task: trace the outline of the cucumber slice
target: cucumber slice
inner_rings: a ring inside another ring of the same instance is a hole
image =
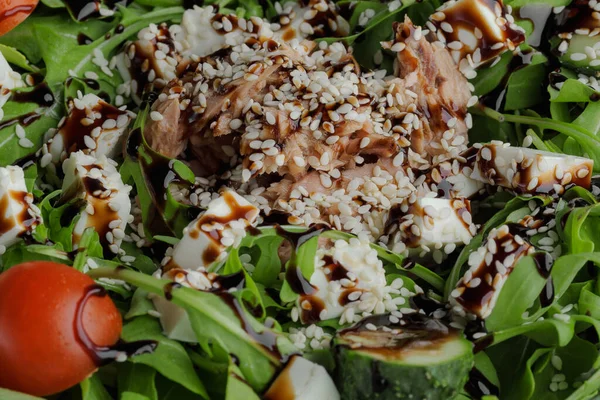
[[[337,369],[337,384],[342,398],[346,400],[373,399],[391,400],[406,399],[446,400],[454,398],[464,386],[474,362],[472,343],[465,339],[460,331],[448,326],[445,322],[419,314],[408,314],[399,320],[392,315],[380,315],[366,318],[353,327],[339,332],[334,344]],[[394,320],[399,323],[390,323],[390,317]]]
[[[563,41],[555,37],[551,42],[556,52],[560,54],[559,60],[562,64],[578,71],[588,73],[595,73],[600,70],[600,58],[592,58],[588,53],[590,48],[594,50],[600,46],[600,36],[597,35],[592,37],[587,35],[572,34],[572,38],[568,42],[568,46],[565,52],[560,52],[559,47]]]

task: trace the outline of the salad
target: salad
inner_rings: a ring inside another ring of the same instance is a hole
[[[182,0],[19,0],[0,7],[0,399],[166,400],[309,399],[591,399],[600,397],[600,216],[600,82],[600,3],[595,0],[355,0],[222,0],[201,2]]]

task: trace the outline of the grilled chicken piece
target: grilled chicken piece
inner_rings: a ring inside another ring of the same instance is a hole
[[[461,74],[447,49],[430,42],[427,38],[420,33],[420,27],[415,27],[407,16],[404,22],[394,24],[395,40],[387,46],[398,50],[395,65],[395,75],[402,79],[396,81],[398,91],[403,87],[406,94],[416,99],[420,113],[421,129],[411,132],[411,146],[414,151],[420,154],[438,155],[448,151],[440,145],[443,133],[450,129],[454,130],[453,138],[462,137],[462,143],[467,144],[467,125],[465,121],[467,114],[467,104],[471,96],[466,78]]]
[[[447,160],[456,159],[466,147],[467,104],[471,98],[467,82],[445,48],[438,47],[419,35],[416,27],[408,20],[395,26],[396,37],[387,47],[398,52],[396,76],[385,78],[385,71],[363,72],[343,43],[324,44],[305,39],[283,40],[281,32],[274,33],[263,27],[249,29],[237,21],[229,46],[205,57],[197,57],[178,78],[169,82],[153,107],[155,114],[148,122],[145,132],[148,143],[159,152],[175,158],[185,150],[187,156],[193,155],[190,165],[197,174],[204,177],[230,175],[227,179],[241,191],[251,191],[260,180],[267,189],[260,196],[260,207],[267,215],[274,210],[289,214],[288,223],[307,225],[316,222],[325,222],[349,232],[368,231],[374,239],[383,235],[390,210],[396,205],[414,203],[419,195],[446,190],[452,199],[459,191],[439,173],[433,173],[432,167]],[[214,14],[218,20],[226,17]]]

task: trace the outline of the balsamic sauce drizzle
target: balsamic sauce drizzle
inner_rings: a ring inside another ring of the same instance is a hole
[[[100,285],[94,284],[87,288],[82,298],[77,305],[74,326],[77,340],[82,344],[97,366],[101,366],[120,358],[124,354],[128,357],[151,353],[157,348],[158,342],[151,340],[143,340],[132,342],[125,342],[121,340],[112,346],[97,346],[87,334],[83,324],[85,306],[90,298],[95,297],[103,297],[107,296],[106,290]]]
[[[464,388],[474,399],[480,399],[484,396],[490,395],[499,396],[500,392],[498,387],[488,380],[480,371],[473,367],[469,374],[469,378]]]

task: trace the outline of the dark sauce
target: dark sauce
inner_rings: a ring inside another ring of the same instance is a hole
[[[31,112],[14,118],[3,120],[0,124],[0,130],[16,124],[19,124],[23,126],[29,126],[43,116],[42,114],[35,112]]]
[[[257,331],[248,316],[244,306],[240,303],[236,297],[226,292],[222,292],[218,294],[225,303],[227,303],[234,312],[241,323],[242,327],[250,337],[273,355],[284,363],[288,361],[288,355],[282,355],[279,350],[277,344],[278,334],[271,330],[265,327],[261,332]]]
[[[415,261],[414,261],[408,257],[405,257],[402,261],[401,266],[403,269],[408,270],[412,269],[413,268],[417,265]]]
[[[409,298],[409,302],[412,308],[424,311],[426,316],[432,316],[433,313],[438,310],[446,310],[443,304],[426,296],[425,294],[418,294]]]
[[[325,275],[329,281],[338,281],[344,279],[349,279],[348,273],[349,271],[340,264],[334,260],[331,256],[327,255],[322,259],[326,262],[324,267],[330,271]]]
[[[183,5],[185,9],[190,9],[196,6],[202,7],[204,4],[204,0],[183,0]]]
[[[96,91],[100,89],[100,84],[97,80],[91,79],[83,79],[83,82],[91,89]]]
[[[138,153],[139,149],[143,142],[141,128],[136,128],[130,132],[128,137],[125,143],[125,153],[123,157],[128,156],[135,160],[139,159],[138,158]]]
[[[52,92],[49,87],[46,83],[42,83],[35,86],[31,91],[14,91],[12,95],[11,100],[16,102],[23,103],[34,103],[40,106],[45,107],[49,107],[55,102],[55,98]]]
[[[492,48],[498,41],[496,31],[498,25],[488,23],[484,13],[479,10],[478,7],[473,7],[471,2],[459,3],[444,12],[445,16],[444,21],[450,24],[453,28],[453,33],[444,32],[447,42],[460,41],[459,32],[462,30],[472,31],[475,26],[482,31],[482,37],[477,45],[481,52],[482,60],[490,59],[495,56],[503,52],[505,48],[497,49]],[[501,27],[504,42],[511,41],[516,47],[525,40],[525,36],[523,32],[511,29],[508,23]],[[480,2],[480,6],[487,8],[493,13],[496,5],[501,3],[494,0],[485,0]]]
[[[512,74],[530,64],[535,53],[534,51],[528,51],[524,52],[519,52],[515,54],[506,68],[506,72],[498,86],[488,94],[481,96],[480,100],[480,104],[482,104],[497,111],[501,111],[503,109],[506,99],[506,95],[508,86],[508,82]]]
[[[226,291],[232,289],[241,290],[245,283],[245,275],[243,271],[238,272],[233,274],[227,275],[220,275],[213,279],[213,291]]]
[[[309,295],[314,293],[317,289],[312,285],[310,283],[307,278],[304,277],[301,270],[295,263],[291,263],[290,259],[290,263],[287,268],[285,277],[292,290],[296,293],[305,295]]]
[[[469,374],[469,378],[464,388],[467,393],[474,399],[480,399],[484,396],[499,396],[500,392],[498,387],[488,380],[480,371],[473,367]]]
[[[77,339],[92,358],[97,366],[101,366],[116,360],[123,353],[130,357],[138,355],[151,353],[158,347],[158,342],[151,340],[144,340],[133,342],[118,341],[114,346],[99,346],[95,344],[87,334],[83,323],[85,307],[89,299],[93,297],[106,297],[107,293],[104,288],[95,284],[88,287],[84,295],[77,305],[75,321],[74,322],[74,328]]]
[[[309,295],[305,295],[300,297],[301,320],[306,324],[315,323],[321,320],[320,313],[325,309],[325,305],[323,301],[318,297]]]
[[[263,397],[264,400],[295,400],[296,398],[294,387],[294,383],[290,374],[291,367],[295,361],[295,357],[292,357],[289,362],[287,366],[277,377],[273,383]]]
[[[278,225],[275,227],[278,234],[286,240],[292,245],[292,254],[286,272],[286,280],[294,292],[303,295],[308,295],[314,293],[316,290],[303,275],[301,269],[297,266],[296,253],[300,246],[301,246],[309,240],[320,235],[324,231],[329,229],[329,227],[323,224],[316,224],[304,232],[291,232],[284,229]]]
[[[0,200],[0,236],[14,228],[17,223],[19,223],[28,228],[32,227],[36,223],[36,219],[31,217],[28,212],[29,208],[25,199],[28,193],[19,191],[8,191]],[[24,206],[22,211],[15,218],[11,218],[11,214],[8,213],[10,202],[10,200],[18,202]]]
[[[494,343],[494,338],[493,334],[489,334],[477,340],[474,343],[473,353],[477,353],[484,350],[490,346]]]
[[[12,165],[18,166],[22,168],[23,169],[25,169],[36,164],[38,157],[33,153],[19,159],[13,162]]]
[[[559,84],[565,82],[567,79],[567,77],[563,75],[558,71],[554,71],[549,74],[549,82],[551,87],[556,90],[560,90]]]
[[[542,307],[546,307],[551,305],[554,299],[554,287],[552,278],[550,275],[553,266],[554,260],[550,254],[546,252],[537,252],[532,255],[538,271],[542,277],[546,278],[546,282],[544,288],[540,294],[540,303]]]
[[[173,297],[173,290],[180,288],[182,285],[176,282],[170,282],[165,285],[163,289],[165,297],[167,300],[171,301]]]
[[[88,45],[92,43],[93,43],[93,39],[83,33],[79,33],[77,36],[77,40],[79,45]]]
[[[339,304],[343,306],[344,306],[356,300],[350,300],[349,298],[350,294],[354,293],[355,292],[362,292],[362,290],[360,289],[350,288],[352,289],[347,289],[343,291],[340,295],[338,299]]]
[[[509,254],[514,256],[515,263],[524,255],[529,247],[524,243],[520,245],[514,242],[514,236],[527,228],[519,224],[508,224],[509,229],[509,233],[500,238],[495,239],[497,251],[494,255],[492,262],[484,268],[480,268],[472,275],[472,279],[480,278],[480,283],[475,287],[466,287],[462,294],[456,300],[468,310],[472,312],[476,312],[482,309],[484,305],[488,303],[494,295],[496,290],[493,284],[493,278],[498,274],[498,270],[495,264],[496,260],[503,262]],[[507,252],[504,244],[513,241],[514,250]],[[490,281],[485,277],[489,274],[491,277]]]

